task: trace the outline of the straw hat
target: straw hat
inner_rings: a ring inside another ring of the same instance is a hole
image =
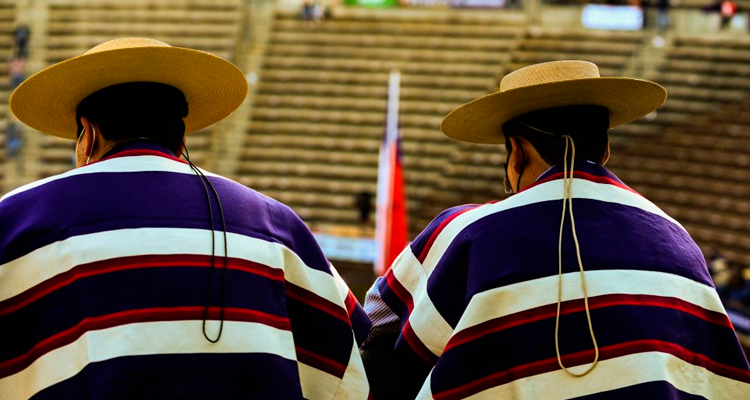
[[[232,63],[209,53],[191,49],[174,47],[157,40],[141,38],[122,38],[102,43],[81,55],[53,65],[31,76],[14,91],[10,99],[10,108],[17,118],[32,128],[48,134],[74,140],[77,136],[76,108],[81,101],[98,90],[117,84],[132,82],[155,82],[170,85],[182,91],[188,103],[189,113],[185,119],[186,133],[194,132],[221,120],[230,114],[243,102],[248,90],[247,82],[242,72]]]
[[[610,115],[610,129],[644,116],[655,110],[663,104],[667,96],[667,91],[661,86],[651,81],[627,78],[608,77],[602,78],[596,65],[585,61],[568,60],[543,63],[522,68],[505,76],[500,83],[500,91],[479,98],[455,109],[444,118],[441,124],[441,131],[449,137],[463,142],[494,144],[504,143],[502,125],[509,120],[529,112],[548,108],[575,105],[597,105],[607,107]]]

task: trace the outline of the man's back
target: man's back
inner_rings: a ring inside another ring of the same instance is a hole
[[[228,234],[228,267],[223,270],[223,236],[217,201],[211,199],[215,226],[214,261],[207,200],[202,184],[188,166],[157,146],[135,142],[103,161],[25,187],[6,196],[0,203],[0,323],[4,345],[0,349],[0,397],[49,399],[180,398],[333,398],[337,392],[348,393],[345,398],[367,398],[367,389],[353,331],[361,338],[370,324],[351,294],[324,257],[306,227],[286,206],[224,178],[208,175],[221,198]],[[207,338],[217,338],[221,317],[224,321],[220,341],[211,344],[201,332],[208,303]]]
[[[532,187],[500,203],[454,208],[443,213],[411,244],[377,288],[380,296],[399,317],[403,327],[395,344],[397,356],[411,363],[416,374],[430,372],[418,398],[457,399],[466,397],[532,399],[603,398],[743,398],[750,389],[750,372],[733,330],[712,285],[699,249],[680,225],[598,165],[590,164],[577,167],[573,203],[576,228],[585,274],[593,329],[597,342],[599,362],[590,374],[576,379],[560,369],[555,348],[555,327],[558,293],[558,241],[562,187],[560,168],[550,170]],[[562,247],[562,308],[558,335],[562,364],[580,373],[594,360],[595,352],[589,332],[577,262],[568,217]]]

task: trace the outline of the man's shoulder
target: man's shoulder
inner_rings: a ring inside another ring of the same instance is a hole
[[[520,205],[534,204],[535,201],[519,203],[511,200],[518,200],[511,198],[499,201],[492,201],[482,204],[465,204],[451,207],[443,211],[436,217],[432,220],[420,235],[433,235],[445,229],[449,226],[454,227],[459,225],[463,228],[474,227],[473,223],[481,219],[492,218],[504,218],[510,210],[514,214],[528,211]]]
[[[298,219],[297,214],[287,205],[252,188],[232,179],[213,173],[209,173],[209,177],[219,180],[224,183],[224,191],[228,192],[234,200],[241,200],[255,207],[258,207],[273,213],[278,216],[284,216]]]
[[[291,250],[307,266],[330,274],[328,263],[312,233],[302,219],[287,205],[240,183],[230,179],[216,175],[211,176],[224,181],[223,190],[224,194],[228,194],[227,198],[222,197],[222,201],[232,202],[233,213],[238,219],[253,226],[254,231],[253,235],[259,235],[262,239],[279,243]]]
[[[35,190],[35,189],[40,188],[49,183],[54,182],[67,177],[71,175],[71,171],[72,172],[76,170],[73,170],[41,179],[23,185],[16,188],[1,196],[0,197],[0,204],[17,195]]]
[[[446,209],[436,216],[428,225],[422,233],[431,235],[443,229],[457,218],[466,213],[475,211],[486,205],[484,204],[463,204]]]
[[[86,193],[105,193],[117,192],[129,196],[136,192],[135,188],[142,188],[145,181],[152,181],[146,186],[162,185],[163,190],[159,192],[163,195],[170,193],[176,196],[192,179],[199,180],[198,176],[189,167],[170,162],[152,166],[152,168],[130,168],[130,164],[124,168],[120,165],[112,166],[108,160],[81,168],[74,169],[26,184],[15,189],[0,197],[0,209],[9,207],[15,210],[31,207],[50,201],[57,202],[79,197]],[[292,209],[280,202],[234,180],[206,170],[200,171],[208,177],[218,191],[222,202],[235,203],[248,210],[252,209],[277,220],[281,219],[291,222],[299,219]],[[120,163],[129,159],[113,159]],[[197,189],[194,196],[199,196]]]
[[[452,225],[456,225],[456,220],[460,217],[465,220],[472,220],[473,215],[486,214],[494,204],[499,202],[492,202],[484,204],[465,204],[452,207],[443,211],[429,223],[427,227],[413,240],[410,246],[414,253],[421,261],[437,238],[445,229]],[[467,222],[459,220],[458,223]]]

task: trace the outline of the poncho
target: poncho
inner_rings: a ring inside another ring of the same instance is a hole
[[[465,398],[478,399],[750,399],[750,371],[737,337],[714,288],[701,251],[681,225],[597,163],[584,163],[575,170],[572,201],[586,282],[592,324],[598,346],[599,363],[584,377],[573,377],[560,368],[555,349],[555,327],[558,296],[558,241],[562,208],[562,167],[553,167],[522,192],[498,203],[457,206],[442,213],[417,237],[369,292],[364,308],[373,320],[373,330],[363,348],[374,398],[411,398],[448,400]],[[562,249],[563,270],[559,343],[562,363],[573,372],[583,372],[594,360],[595,351],[588,327],[569,217],[565,222]],[[384,373],[382,365],[391,365],[393,374]]]
[[[212,197],[216,234],[214,279],[210,279],[212,247],[206,195],[201,182],[188,165],[157,145],[134,142],[121,147],[102,161],[33,183],[5,195],[0,202],[0,394],[1,399],[235,399],[367,399],[368,387],[358,349],[369,328],[369,321],[356,300],[320,250],[307,226],[287,207],[234,181],[205,172],[219,193],[227,225],[228,263],[225,271],[222,263],[223,237],[217,203]],[[210,306],[205,331],[214,340],[218,334],[223,297],[224,321],[221,339],[215,344],[205,339],[201,328],[207,302]],[[210,300],[207,294],[210,280],[214,284]]]

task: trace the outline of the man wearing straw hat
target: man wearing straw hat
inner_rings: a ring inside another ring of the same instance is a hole
[[[11,96],[10,109],[22,121],[40,132],[76,141],[77,169],[18,188],[0,199],[0,327],[0,399],[19,399],[367,399],[368,387],[357,346],[369,330],[369,321],[337,273],[322,254],[309,230],[289,208],[233,181],[202,170],[178,157],[188,154],[183,135],[207,127],[229,115],[242,103],[247,91],[246,79],[237,67],[214,55],[149,39],[129,38],[106,42],[79,56],[49,67],[26,80]]]
[[[505,76],[498,91],[457,108],[442,121],[442,131],[451,138],[472,143],[505,144],[507,151],[506,188],[515,195],[501,202],[453,207],[439,215],[407,248],[369,292],[364,306],[374,324],[370,335],[362,348],[374,399],[573,399],[750,399],[750,369],[708,274],[703,255],[683,227],[653,204],[632,190],[603,166],[609,157],[607,130],[646,115],[660,106],[666,98],[666,90],[653,82],[626,78],[601,78],[595,64],[581,61],[560,61],[529,66]]]

